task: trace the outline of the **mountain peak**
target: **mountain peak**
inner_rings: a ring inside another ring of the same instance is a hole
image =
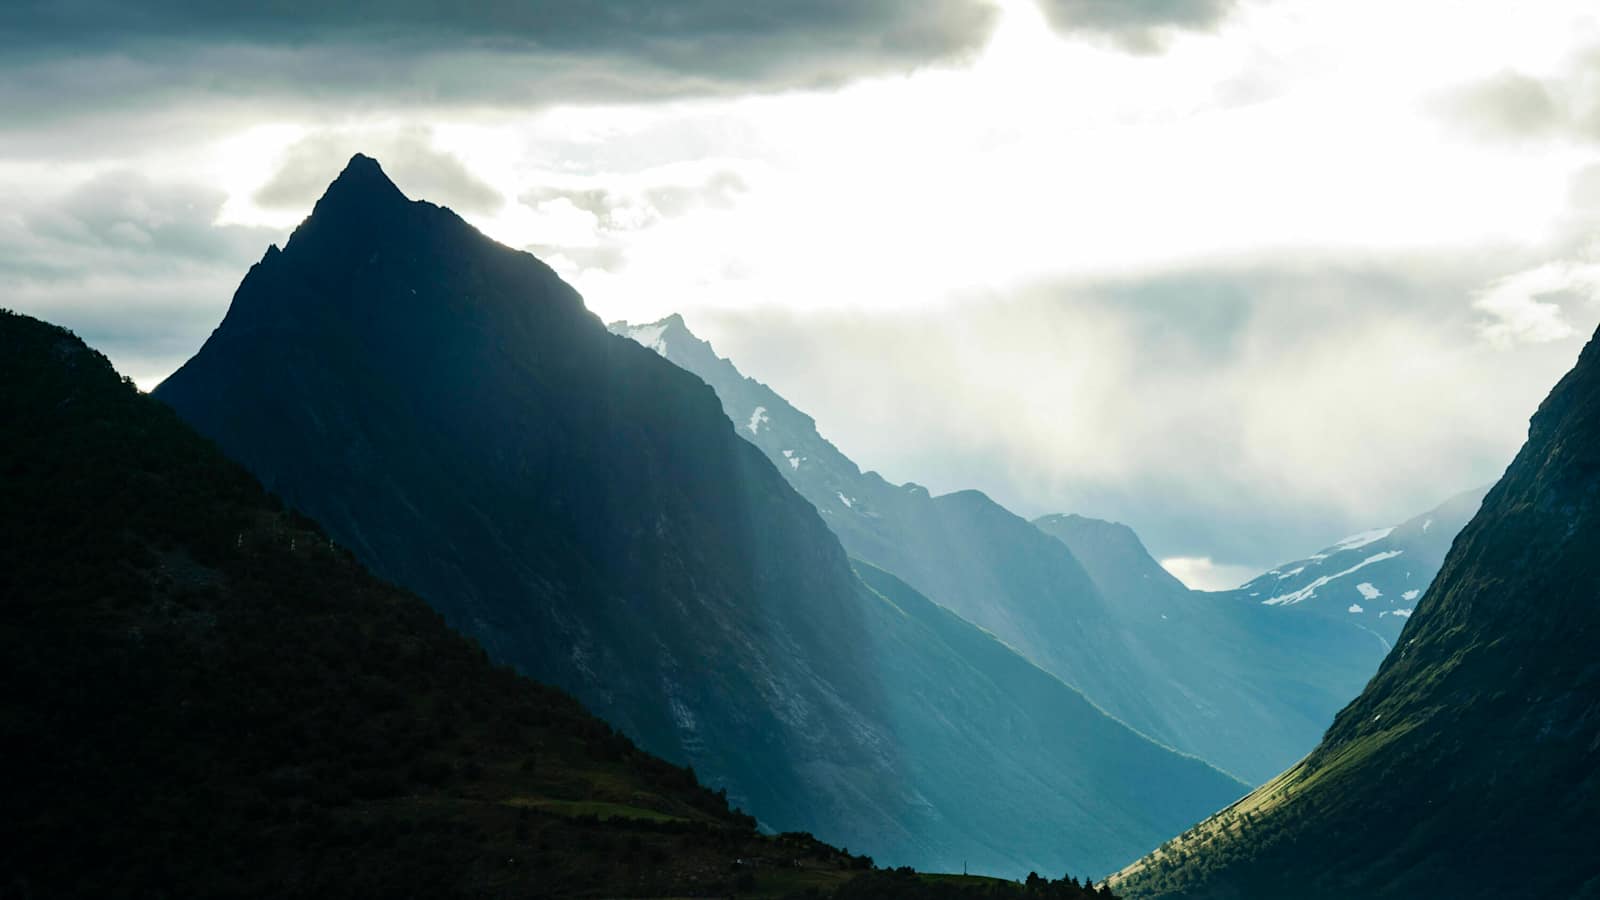
[[[701,339],[690,329],[681,314],[675,312],[655,322],[643,327],[651,329],[658,329],[663,338],[670,338],[680,342],[685,340],[700,343]]]
[[[1165,593],[1163,600],[1189,595],[1188,588],[1155,560],[1134,530],[1125,524],[1070,513],[1046,515],[1033,520],[1033,526],[1063,542],[1087,569],[1091,577],[1107,595],[1124,598],[1144,595],[1156,585]]]
[[[351,158],[347,164],[345,172],[356,171],[370,171],[382,174],[381,167],[377,160],[357,151]]]
[[[685,336],[697,340],[699,339],[689,327],[681,314],[674,312],[663,318],[647,324],[633,327],[641,328],[662,329],[664,333],[668,332]]]
[[[395,201],[408,202],[407,198],[386,174],[377,160],[364,154],[356,153],[351,158],[339,175],[330,185],[316,205],[313,215],[332,203],[341,205],[358,204],[365,206],[391,203]]]
[[[673,354],[707,353],[714,360],[715,356],[709,345],[690,330],[681,314],[673,313],[663,318],[649,323],[635,324],[622,320],[611,323],[607,326],[612,333],[626,337],[670,359]]]

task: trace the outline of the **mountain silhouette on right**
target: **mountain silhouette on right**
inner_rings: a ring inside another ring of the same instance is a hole
[[[1532,418],[1527,442],[1452,547],[1439,574],[1366,691],[1341,712],[1317,749],[1289,771],[1119,874],[1115,886],[1128,897],[1267,898],[1499,897],[1560,898],[1600,897],[1600,856],[1593,847],[1594,823],[1600,810],[1600,407],[1600,343],[1591,338],[1573,370],[1557,385]]]

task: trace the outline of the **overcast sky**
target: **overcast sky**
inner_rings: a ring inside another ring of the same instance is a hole
[[[484,0],[222,5],[195,1],[22,0],[0,14],[0,304],[72,326],[148,388],[200,346],[248,265],[288,233],[353,151],[375,155],[407,193],[452,207],[493,236],[551,262],[605,319],[649,320],[678,311],[721,352],[816,416],[822,431],[864,467],[943,491],[976,486],[1024,515],[1068,511],[1125,521],[1192,583],[1219,587],[1373,525],[1392,524],[1498,475],[1524,438],[1527,418],[1600,320],[1600,17],[1592,2],[1479,0],[828,0],[807,4],[725,0],[490,3]]]

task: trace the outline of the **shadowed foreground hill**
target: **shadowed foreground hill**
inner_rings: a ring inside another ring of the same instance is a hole
[[[245,473],[66,330],[0,310],[0,681],[6,688],[0,707],[0,896],[379,897],[768,894],[843,883],[867,863],[805,838],[765,839],[721,797],[698,786],[693,773],[643,753],[564,694],[491,665],[480,648],[449,630],[423,601],[375,580],[307,521],[283,510]]]
[[[1320,746],[1302,763],[1127,872],[1119,883],[1131,895],[1217,898],[1338,897],[1566,898],[1600,896],[1600,704],[1600,341],[1592,339],[1573,370],[1557,385],[1532,419],[1528,441],[1448,553],[1443,567],[1368,688],[1339,715]]]

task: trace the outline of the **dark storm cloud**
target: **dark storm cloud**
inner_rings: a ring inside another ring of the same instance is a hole
[[[330,172],[338,172],[353,153],[364,152],[382,160],[386,171],[406,193],[467,213],[493,213],[505,200],[499,192],[473,175],[458,158],[431,147],[431,137],[425,129],[412,129],[391,137],[351,136],[336,134],[317,134],[291,145],[277,171],[254,196],[255,203],[265,208],[307,210],[327,187]]]
[[[1237,4],[1235,0],[1039,0],[1048,20],[1058,31],[1096,34],[1110,39],[1131,52],[1146,53],[1159,51],[1166,36],[1177,30],[1209,30],[1221,22]]]
[[[302,106],[330,99],[423,105],[484,104],[524,106],[590,100],[630,100],[834,84],[867,74],[899,70],[951,58],[980,47],[994,22],[994,8],[985,0],[824,0],[802,3],[743,0],[599,0],[590,3],[396,0],[331,3],[309,0],[221,3],[192,0],[25,0],[4,5],[0,20],[0,123],[119,111],[131,99],[157,105],[200,98],[273,97]]]
[[[198,40],[304,45],[336,37],[362,42],[472,43],[503,48],[623,52],[672,61],[672,67],[689,70],[712,66],[703,52],[708,46],[730,57],[734,47],[748,46],[737,54],[752,64],[758,51],[826,35],[875,46],[881,54],[917,58],[936,57],[967,47],[985,32],[990,15],[987,5],[973,0],[811,0],[805,3],[742,0],[603,0],[581,3],[559,0],[508,3],[491,0],[354,0],[332,4],[321,0],[269,0],[251,3],[198,0],[26,0],[10,3],[0,22],[12,46],[119,44],[131,38],[169,38],[180,34]]]

